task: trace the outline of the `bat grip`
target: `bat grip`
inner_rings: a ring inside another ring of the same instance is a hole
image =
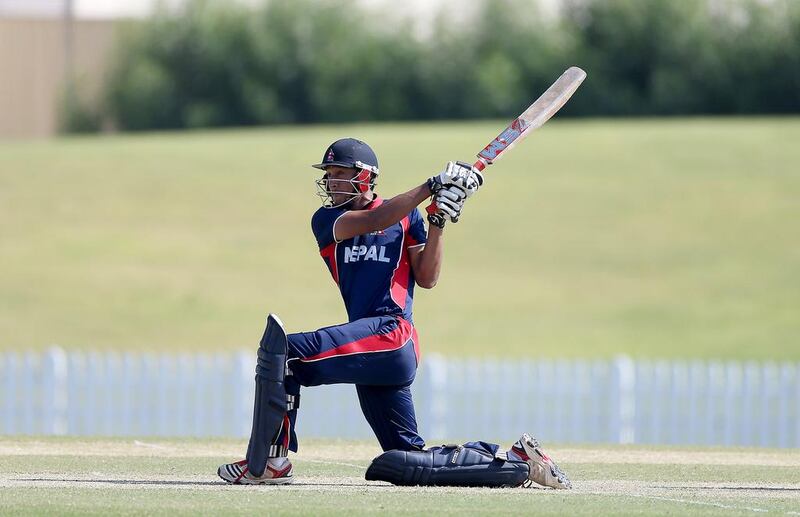
[[[434,214],[438,211],[438,207],[433,199],[432,199],[430,204],[426,207],[426,213],[429,214]]]
[[[482,157],[480,157],[477,161],[473,163],[473,168],[477,169],[477,170],[482,172],[490,163],[491,162],[486,161],[486,159]]]

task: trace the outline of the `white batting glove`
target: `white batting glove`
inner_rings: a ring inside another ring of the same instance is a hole
[[[454,223],[458,222],[460,216],[463,209],[466,198],[462,194],[464,191],[458,186],[453,185],[441,189],[434,197],[437,209],[437,213]]]
[[[453,186],[458,187],[465,199],[471,196],[483,183],[483,176],[480,171],[472,167],[472,165],[465,162],[455,161],[449,161],[444,171],[428,180],[428,185],[434,197],[442,188]]]

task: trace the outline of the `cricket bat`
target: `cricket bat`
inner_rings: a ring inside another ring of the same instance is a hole
[[[535,130],[540,127],[557,113],[571,97],[586,77],[587,73],[580,68],[574,66],[569,68],[532,104],[518,117],[514,120],[494,139],[478,153],[478,159],[472,166],[481,171],[501,158],[509,150]],[[435,211],[435,203],[431,203],[428,212]]]

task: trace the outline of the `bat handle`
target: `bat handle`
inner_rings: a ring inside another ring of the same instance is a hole
[[[479,157],[479,159],[473,164],[473,168],[477,169],[479,171],[483,171],[487,166],[491,164],[491,162],[488,162],[484,157]],[[433,214],[437,212],[438,208],[434,200],[432,199],[430,204],[426,208],[426,212],[429,214]]]
[[[477,170],[482,172],[487,166],[491,164],[492,163],[482,157],[479,157],[477,161],[473,163],[473,168],[477,169]]]
[[[434,200],[431,200],[430,204],[426,207],[426,213],[430,215],[436,214],[437,210],[438,212],[438,207]]]

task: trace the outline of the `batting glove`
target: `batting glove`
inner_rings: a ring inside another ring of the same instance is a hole
[[[429,179],[427,183],[431,192],[434,196],[444,188],[453,186],[457,187],[461,190],[462,196],[466,199],[476,192],[483,183],[483,175],[469,163],[457,161],[450,161],[446,166],[445,170],[437,175]]]
[[[466,198],[463,194],[464,190],[459,187],[453,185],[441,189],[434,197],[434,203],[427,208],[428,214],[428,220],[432,225],[443,228],[447,220],[457,224],[463,209]]]

